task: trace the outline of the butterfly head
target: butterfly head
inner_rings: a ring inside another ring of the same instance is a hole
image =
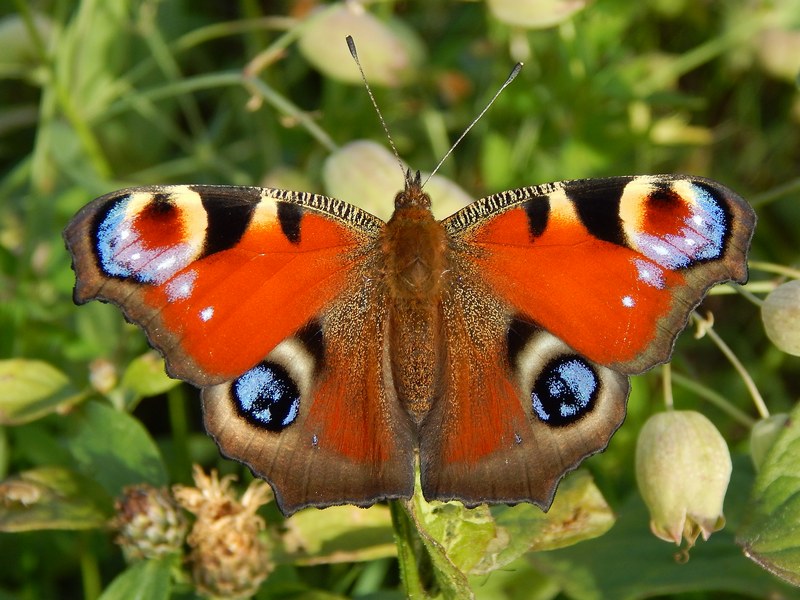
[[[431,205],[431,200],[429,195],[422,191],[421,175],[419,171],[413,174],[409,168],[405,175],[405,186],[403,191],[398,193],[395,198],[395,209],[410,208],[419,208],[430,209]]]

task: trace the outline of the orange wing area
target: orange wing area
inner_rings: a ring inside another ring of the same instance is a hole
[[[280,508],[286,515],[308,505],[320,507],[346,503],[367,506],[380,499],[411,496],[414,485],[415,436],[409,419],[391,388],[386,386],[385,322],[381,308],[386,299],[368,283],[352,285],[320,315],[319,356],[325,356],[317,364],[291,339],[281,344],[265,360],[282,363],[299,386],[299,397],[292,421],[278,431],[266,429],[244,411],[236,409],[243,403],[236,397],[237,381],[229,382],[203,390],[205,424],[225,454],[244,462],[273,485]]]
[[[420,433],[421,484],[425,498],[443,500],[458,499],[471,506],[485,502],[533,502],[545,509],[550,505],[558,481],[589,455],[602,450],[624,418],[628,386],[624,375],[575,357],[572,350],[546,331],[527,325],[515,335],[514,349],[509,348],[508,332],[512,318],[502,300],[491,292],[472,267],[462,269],[454,265],[459,286],[450,290],[444,322],[447,339],[446,373],[442,386],[442,394],[422,423]],[[548,423],[535,412],[532,393],[543,388],[562,394],[568,409],[574,409],[574,417],[559,415],[560,423]],[[553,377],[552,361],[564,357],[583,366],[582,376],[569,382]],[[577,397],[586,401],[578,408]],[[576,389],[584,394],[571,395]]]
[[[678,272],[662,271],[664,288],[649,286],[640,281],[638,262],[645,259],[632,250],[594,238],[580,222],[567,219],[554,220],[534,243],[530,244],[526,216],[522,209],[514,209],[493,220],[472,241],[486,251],[482,273],[496,291],[526,316],[566,342],[578,352],[601,364],[627,363],[635,359],[659,334],[659,319],[670,311],[673,299],[667,290],[685,285],[685,278]]]
[[[159,317],[164,326],[174,334],[177,342],[204,371],[228,379],[243,373],[261,359],[283,339],[290,335],[317,314],[340,293],[346,283],[352,260],[346,253],[358,244],[358,238],[337,223],[320,216],[309,214],[302,220],[303,238],[297,246],[288,241],[275,221],[251,226],[236,246],[192,263],[165,283],[145,292],[144,301],[153,306],[161,307]],[[173,291],[173,281],[191,280],[192,291],[186,295]]]
[[[453,264],[460,274],[461,285],[450,290],[443,303],[446,350],[442,401],[436,402],[424,422],[421,438],[422,456],[429,455],[428,447],[436,446],[435,455],[445,462],[474,464],[503,448],[513,446],[517,434],[526,430],[527,417],[518,399],[518,394],[505,353],[507,319],[503,308],[497,298],[490,294],[485,284],[475,278],[471,268],[462,269]],[[432,422],[435,433],[426,434],[426,429]]]
[[[170,186],[127,189],[99,198],[82,210],[64,232],[76,274],[75,300],[81,303],[95,298],[116,303],[130,320],[144,328],[152,345],[164,354],[170,374],[202,387],[216,384],[240,375],[265,357],[280,341],[294,333],[341,293],[382,223],[377,219],[347,204],[321,196],[261,188],[240,188],[224,186]]]
[[[746,254],[755,221],[752,209],[729,189],[708,180],[673,176],[648,176],[574,181],[518,190],[483,199],[445,221],[445,225],[457,241],[464,243],[482,278],[526,320],[539,325],[593,361],[632,375],[668,359],[676,336],[685,325],[689,314],[713,284],[728,280],[746,281]]]

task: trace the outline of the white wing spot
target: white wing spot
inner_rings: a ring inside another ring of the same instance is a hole
[[[210,320],[213,316],[214,314],[214,308],[212,307],[207,307],[200,311],[200,317],[202,321],[206,322]]]
[[[635,301],[631,296],[627,295],[622,298],[622,302],[623,306],[630,308],[631,308],[635,305]]]
[[[170,269],[176,264],[176,258],[173,254],[164,260],[158,263],[155,270],[166,270]]]

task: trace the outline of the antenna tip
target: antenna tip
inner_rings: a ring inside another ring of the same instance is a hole
[[[357,59],[357,53],[355,43],[353,38],[351,35],[347,35],[346,38],[346,42],[348,46],[350,52],[354,59]]]

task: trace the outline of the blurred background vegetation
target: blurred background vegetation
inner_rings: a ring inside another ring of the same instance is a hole
[[[0,538],[0,598],[96,598],[127,567],[104,522],[112,514],[111,500],[126,485],[143,481],[158,486],[191,482],[192,462],[249,479],[245,468],[221,458],[203,431],[196,389],[168,382],[141,334],[112,307],[96,303],[76,309],[71,300],[73,276],[60,232],[74,213],[94,197],[127,185],[189,183],[270,185],[334,194],[325,174],[326,159],[354,139],[387,143],[344,45],[344,35],[352,35],[402,159],[414,168],[430,171],[503,81],[514,62],[524,60],[525,69],[442,167],[441,173],[475,198],[500,190],[561,179],[647,173],[688,173],[716,178],[750,200],[758,212],[750,290],[760,296],[793,272],[800,257],[800,94],[800,3],[796,0],[731,2],[678,0],[569,2],[383,1],[347,7],[308,0],[211,2],[203,1],[6,0],[0,3],[0,355],[4,377],[27,376],[20,405],[1,407],[0,475],[7,477],[51,467],[70,474],[69,485],[46,484],[62,496],[37,517],[24,516],[25,497],[5,495]],[[679,341],[673,365],[675,406],[703,411],[722,432],[734,456],[734,474],[725,509],[729,527],[692,551],[688,565],[674,563],[675,548],[652,538],[634,480],[633,455],[637,433],[648,416],[664,407],[659,371],[635,379],[626,422],[605,453],[587,464],[619,521],[607,535],[565,549],[524,555],[510,567],[472,581],[478,597],[509,598],[680,596],[699,598],[800,595],[744,558],[734,539],[755,476],[748,454],[748,433],[756,414],[741,378],[709,339],[694,340],[687,332]],[[403,597],[388,521],[375,526],[381,536],[357,543],[344,560],[332,560],[330,549],[300,554],[282,546],[291,527],[271,505],[263,511],[275,549],[275,569],[256,597]],[[753,377],[772,412],[788,412],[800,394],[800,364],[766,339],[757,305],[727,288],[704,303],[716,315],[716,329]],[[385,217],[391,207],[392,191],[379,197],[342,197]],[[192,598],[191,584],[177,576],[172,594]],[[312,538],[327,526],[324,519],[303,534]]]

